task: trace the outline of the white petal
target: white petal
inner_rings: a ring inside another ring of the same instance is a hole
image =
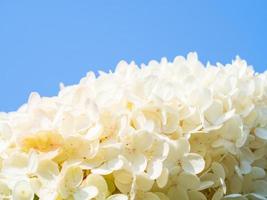
[[[202,181],[200,184],[199,188],[198,189],[199,191],[204,190],[208,188],[209,188],[214,185],[214,182],[212,181]]]
[[[223,167],[220,163],[216,162],[213,162],[211,166],[212,171],[213,169],[214,174],[216,174],[216,175],[224,180],[225,178],[225,172]]]
[[[91,140],[95,140],[99,138],[100,138],[101,135],[103,131],[103,128],[101,124],[96,124],[96,125],[89,129],[85,136],[86,139]]]
[[[147,149],[152,145],[153,141],[153,137],[151,133],[144,131],[139,131],[135,133],[133,137],[133,146],[140,151],[143,151]]]
[[[205,162],[203,158],[199,154],[193,153],[188,153],[184,158],[183,156],[182,163],[182,167],[185,171],[190,173],[197,174],[201,172],[205,167]]]
[[[110,196],[105,200],[128,200],[128,196],[123,194],[115,194]]]
[[[131,183],[133,179],[132,174],[130,172],[122,170],[118,170],[120,171],[115,171],[114,174],[113,173],[115,179],[121,183],[126,184],[131,184]]]
[[[146,194],[145,192],[143,199],[146,200],[160,200],[160,198],[155,194],[151,192],[147,192]]]
[[[232,111],[229,111],[225,113],[219,118],[215,121],[216,126],[217,125],[222,124],[228,120],[232,117],[234,116],[235,112],[235,110],[230,110]]]
[[[177,199],[181,200],[179,199],[184,200],[189,200],[189,198],[186,190],[182,187],[174,187],[176,186],[173,187],[169,189],[167,194],[170,200],[179,200]]]
[[[34,193],[30,185],[27,181],[20,181],[18,182],[17,182],[14,188],[12,194],[13,192],[13,200],[33,200],[34,196]]]
[[[234,176],[230,178],[229,184],[228,188],[229,187],[231,193],[241,193],[242,189],[242,184],[243,180],[237,175],[234,175]]]
[[[153,194],[156,194],[159,198],[161,200],[169,200],[168,196],[167,196],[164,194],[160,192],[156,192]]]
[[[0,197],[1,195],[6,196],[10,196],[11,195],[11,191],[7,184],[0,180]]]
[[[224,196],[224,198],[222,199],[229,200],[247,200],[247,198],[242,196],[241,194],[232,194]]]
[[[112,173],[113,171],[121,169],[123,165],[123,161],[120,159],[114,159],[106,162],[100,166],[96,168],[91,170],[93,174],[94,173],[97,174],[106,175]]]
[[[59,174],[59,170],[58,165],[54,162],[50,160],[43,160],[39,162],[37,170],[37,174],[41,176],[43,178],[48,180],[52,180],[53,178]]]
[[[256,180],[258,181],[254,181],[253,184],[252,189],[254,193],[264,196],[267,196],[267,188],[266,190],[267,186],[267,181],[261,180]]]
[[[199,188],[200,184],[200,180],[199,180],[198,176],[186,172],[182,172],[177,178],[177,183],[187,189],[191,189],[193,190]]]
[[[209,181],[210,181],[214,183],[218,180],[218,176],[213,173],[209,172],[207,173],[203,173],[200,178],[202,182]]]
[[[169,172],[167,168],[164,168],[162,171],[161,175],[158,177],[156,181],[159,188],[162,188],[167,184],[169,176]]]
[[[87,200],[94,198],[98,195],[98,189],[96,187],[92,186],[89,186],[85,187],[81,189],[80,189],[74,193],[73,198],[74,196],[74,200],[84,200],[87,199],[85,200],[89,199]]]
[[[223,197],[224,192],[223,191],[220,187],[213,195],[212,198],[212,200],[221,200]]]
[[[190,151],[190,145],[189,141],[185,138],[181,138],[177,140],[175,144],[175,154],[176,154],[178,158],[180,158]]]
[[[255,131],[255,135],[259,138],[265,140],[267,140],[267,129],[265,128],[256,128]]]
[[[125,184],[120,182],[119,183],[119,179],[115,179],[114,183],[115,183],[116,186],[121,193],[126,194],[130,192],[132,184],[130,183]]]
[[[151,148],[147,151],[149,155],[148,156],[162,161],[166,159],[169,153],[169,145],[165,142],[160,140],[156,140],[158,141],[155,141]]]
[[[78,187],[81,183],[83,179],[83,172],[81,168],[77,166],[73,166],[69,167],[66,171],[66,173],[63,179],[64,185],[68,187],[69,188],[74,188]]]
[[[204,194],[198,191],[189,191],[188,194],[190,200],[207,200],[207,199]]]
[[[208,108],[212,102],[212,94],[210,90],[206,88],[198,88],[194,90],[193,90],[189,99],[190,99],[191,106],[192,105],[198,106],[201,110],[204,110]]]
[[[240,160],[240,170],[242,174],[247,174],[251,172],[252,167],[251,166],[251,162],[246,160],[242,160],[241,162]]]
[[[93,174],[89,174],[86,178],[84,182],[84,185],[87,186],[92,186],[96,187],[98,191],[98,195],[102,198],[103,198],[107,197],[109,193],[107,184],[105,180],[101,175]]]
[[[144,174],[140,175],[139,174],[136,178],[136,184],[137,188],[143,191],[149,191],[152,187],[154,183],[154,181],[150,179]]]
[[[135,173],[139,174],[139,173],[143,172],[146,168],[147,164],[147,160],[145,156],[143,154],[139,153],[128,153],[126,157],[127,159],[130,163],[129,163],[131,168],[134,172]]]
[[[27,155],[22,153],[17,152],[15,153],[8,157],[8,158],[3,164],[4,166],[3,167],[7,169],[18,168],[22,169],[28,167],[28,157]]]
[[[257,179],[264,178],[266,174],[264,169],[257,167],[252,167],[251,175],[253,179]]]
[[[166,106],[162,113],[162,115],[163,115],[165,119],[165,123],[163,123],[162,130],[163,133],[168,134],[175,132],[178,129],[179,125],[179,119],[178,110],[177,110],[170,108],[166,108]]]
[[[205,112],[205,118],[210,122],[213,124],[215,124],[216,120],[222,115],[223,111],[223,106],[221,102],[215,100],[208,108]]]
[[[267,199],[263,196],[258,194],[252,193],[251,193],[247,195],[249,198],[249,200],[251,196],[251,199],[256,200],[265,200]]]
[[[160,160],[151,160],[150,162],[149,160],[146,170],[147,174],[150,179],[156,179],[161,175],[163,166],[163,162]]]

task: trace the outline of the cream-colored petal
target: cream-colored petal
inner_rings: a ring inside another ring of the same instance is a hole
[[[98,188],[97,188],[93,186],[86,186],[88,187],[84,187],[78,190],[73,194],[74,200],[89,200],[94,198],[97,197],[98,193],[99,193]]]
[[[179,112],[173,108],[169,107],[165,107],[162,112],[162,115],[165,120],[163,120],[162,132],[166,134],[170,134],[174,132],[178,129],[179,125]]]
[[[153,194],[156,194],[159,198],[161,200],[169,200],[168,196],[161,192],[156,192]]]
[[[202,193],[198,191],[196,191],[192,190],[194,191],[189,191],[188,194],[190,200],[207,200],[206,196]]]
[[[252,191],[257,194],[264,196],[267,196],[267,189],[266,191],[267,185],[267,181],[263,180],[256,180],[258,181],[254,181],[252,187]]]
[[[167,184],[169,176],[169,172],[167,168],[163,168],[161,175],[158,177],[156,181],[159,188],[162,188]]]
[[[29,183],[30,182],[24,181],[20,181],[16,183],[12,192],[13,196],[12,195],[13,199],[14,200],[33,200],[34,196],[34,193]]]
[[[8,186],[7,184],[0,180],[0,196],[10,196],[11,194],[11,190]]]
[[[142,191],[149,191],[152,187],[154,183],[154,180],[149,179],[149,177],[145,174],[140,174],[142,175],[138,175],[136,178],[136,185],[137,189],[141,190]]]
[[[149,178],[153,180],[158,178],[158,176],[159,178],[162,172],[163,164],[164,163],[160,160],[151,160],[150,162],[149,160],[146,170],[146,172]]]
[[[101,175],[93,174],[89,174],[84,181],[83,185],[86,187],[87,186],[93,186],[97,188],[98,192],[99,199],[100,198],[104,198],[108,196],[109,194],[108,188],[107,184],[105,180]]]
[[[182,163],[182,167],[185,171],[190,173],[197,174],[201,172],[205,167],[205,162],[203,158],[199,154],[193,153],[188,153],[184,158],[183,156]]]
[[[214,184],[214,182],[212,181],[201,181],[200,185],[198,189],[199,191],[207,189],[213,186]]]
[[[215,102],[214,100],[210,106],[209,106],[205,112],[205,118],[210,122],[213,124],[215,124],[215,123],[219,117],[223,114],[223,103],[222,105],[221,101],[215,100]]]
[[[143,152],[144,151],[149,148],[151,147],[149,146],[151,146],[153,142],[153,138],[152,134],[146,131],[139,131],[135,133],[132,139],[133,141],[133,147],[139,151]]]
[[[120,179],[115,179],[114,183],[115,183],[116,186],[121,193],[126,194],[130,192],[132,184],[130,183],[128,183],[124,184],[126,183],[122,183],[118,180]]]
[[[146,192],[143,197],[144,200],[160,200],[160,198],[155,194],[151,192]]]
[[[167,194],[170,200],[176,200],[178,199],[189,200],[189,199],[186,189],[182,187],[176,186],[178,187],[173,186],[173,187],[169,189]]]
[[[265,140],[267,140],[267,128],[256,128],[255,131],[255,135],[259,138]]]
[[[192,190],[196,189],[200,187],[200,181],[198,177],[198,176],[195,175],[190,173],[184,172],[182,172],[177,178],[177,183],[183,187],[187,189],[192,189]]]
[[[62,181],[63,181],[63,184],[68,188],[74,188],[78,187],[81,183],[83,179],[83,172],[81,168],[77,166],[72,166],[67,169]]]
[[[103,128],[101,124],[96,124],[88,130],[85,136],[85,139],[92,140],[90,141],[95,140],[100,138],[102,133],[103,133]]]
[[[110,196],[105,200],[128,200],[128,196],[123,194],[115,194]]]
[[[120,171],[116,171],[113,173],[115,180],[119,181],[121,183],[126,184],[130,184],[132,182],[133,178],[132,174],[130,172],[122,170],[118,170]]]
[[[98,174],[105,175],[112,173],[113,171],[121,169],[123,166],[123,161],[120,159],[115,159],[105,162],[100,166],[94,169],[92,169],[92,173]]]
[[[133,172],[138,174],[139,173],[143,172],[146,168],[147,164],[147,160],[145,156],[141,153],[135,152],[126,152],[126,158],[129,162],[129,167],[130,165],[131,170],[133,170]]]
[[[47,180],[51,180],[54,179],[55,176],[59,175],[59,170],[58,165],[54,162],[50,160],[43,160],[39,162],[37,170],[37,174],[41,177]]]
[[[252,167],[251,174],[251,175],[253,179],[257,179],[264,178],[266,174],[265,170],[259,167]]]
[[[220,163],[216,162],[213,162],[211,166],[211,168],[214,174],[216,174],[216,175],[224,180],[225,178],[225,171],[223,167]]]
[[[240,194],[232,194],[224,196],[224,198],[222,199],[227,200],[246,200],[248,199]]]
[[[213,200],[221,200],[222,199],[224,194],[223,189],[220,188],[213,194],[212,199]]]

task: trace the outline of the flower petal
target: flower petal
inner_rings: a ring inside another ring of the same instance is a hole
[[[101,166],[100,166],[94,169],[92,169],[92,173],[98,174],[105,175],[112,173],[113,171],[121,169],[123,165],[123,161],[120,159],[114,159],[103,163]]]
[[[267,140],[267,129],[265,128],[256,128],[255,131],[255,135],[259,138],[265,140]]]
[[[82,188],[75,192],[73,196],[74,198],[74,200],[82,200],[95,198],[98,194],[98,189],[96,187],[92,186],[89,186]]]
[[[189,191],[188,194],[190,200],[207,200],[206,196],[202,193],[198,191]]]
[[[84,186],[93,186],[97,188],[98,192],[98,194],[99,198],[103,198],[107,197],[109,193],[107,184],[105,180],[101,175],[93,174],[89,174],[86,178],[84,182]]]
[[[191,189],[193,190],[199,188],[200,184],[200,180],[199,180],[198,176],[195,175],[190,173],[184,172],[182,172],[177,178],[177,183],[183,187],[187,189]]]
[[[149,160],[146,170],[147,174],[149,178],[154,180],[155,179],[156,179],[161,175],[163,166],[163,162],[160,160],[151,160],[150,162]]]
[[[24,181],[21,181],[17,182],[13,190],[13,200],[32,200],[34,196],[34,193],[29,183],[30,182]]]
[[[203,158],[199,154],[193,153],[188,153],[184,158],[183,156],[182,163],[182,167],[185,171],[190,173],[197,174],[201,172],[205,167],[205,162]]]
[[[256,180],[258,181],[254,181],[252,187],[252,191],[257,194],[264,196],[267,196],[267,189],[266,191],[267,185],[267,181],[261,180]]]
[[[128,200],[128,196],[123,194],[115,194],[110,196],[105,200]]]
[[[167,184],[169,176],[169,172],[167,168],[164,168],[162,171],[161,175],[158,177],[156,181],[159,188],[162,188]]]

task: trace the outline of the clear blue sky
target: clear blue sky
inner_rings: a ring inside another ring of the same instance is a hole
[[[152,59],[159,59],[164,56],[171,60],[177,55],[185,55],[190,51],[197,51],[201,60],[205,63],[209,60],[212,64],[216,62],[229,63],[237,54],[247,60],[249,64],[253,65],[256,71],[261,72],[267,69],[267,0],[249,1],[238,0],[208,1],[186,0],[182,1],[154,0],[108,0],[104,1],[76,0],[46,0],[42,1],[30,0],[0,0],[0,97],[0,111],[10,111],[15,110],[26,101],[31,91],[37,91],[43,96],[57,95],[59,83],[74,84],[90,70],[95,71],[113,69],[118,61],[122,59],[129,61],[134,60],[138,63],[145,63]]]

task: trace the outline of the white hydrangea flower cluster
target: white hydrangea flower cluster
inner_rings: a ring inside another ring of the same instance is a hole
[[[134,63],[119,62],[115,72],[101,73],[97,78],[91,71],[76,85],[65,87],[63,84],[57,97],[41,97],[36,93],[31,94],[27,103],[15,112],[0,114],[0,199],[7,200],[133,200],[209,200],[231,199],[242,200],[254,199],[261,200],[267,199],[267,73],[258,74],[242,60],[238,58],[230,64],[213,66],[209,64],[205,66],[199,62],[196,53],[189,53],[187,57],[176,57],[172,63],[163,58],[161,62],[151,61],[147,66],[143,64],[140,68]]]

